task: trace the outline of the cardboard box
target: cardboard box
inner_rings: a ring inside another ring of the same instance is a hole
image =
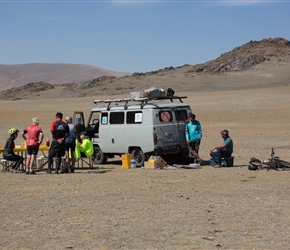
[[[148,161],[144,163],[144,168],[147,169],[163,169],[166,165],[167,164],[166,161],[159,156],[151,156]]]

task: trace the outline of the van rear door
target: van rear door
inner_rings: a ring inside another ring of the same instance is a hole
[[[156,116],[157,121],[156,122],[157,126],[156,127],[157,136],[158,138],[157,142],[157,146],[163,153],[174,154],[178,154],[182,147],[186,147],[185,132],[185,124],[186,120],[184,119],[187,115],[186,109],[176,108],[170,108],[158,110],[158,114]]]

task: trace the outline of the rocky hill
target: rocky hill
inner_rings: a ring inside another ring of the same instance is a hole
[[[8,100],[12,100],[32,98],[56,98],[92,96],[113,95],[123,95],[128,94],[133,91],[143,90],[151,87],[166,88],[170,87],[181,92],[186,92],[191,91],[197,92],[227,90],[236,90],[250,88],[260,88],[285,85],[290,84],[290,42],[282,38],[271,38],[258,41],[251,41],[224,54],[214,60],[209,61],[203,64],[191,65],[185,65],[177,67],[170,67],[154,71],[143,73],[135,73],[131,75],[123,76],[119,77],[115,76],[103,76],[79,83],[74,82],[63,84],[52,84],[48,82],[35,82],[19,87],[0,92],[0,98]]]

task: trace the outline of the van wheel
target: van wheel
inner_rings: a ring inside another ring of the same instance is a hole
[[[133,154],[133,157],[136,161],[136,166],[138,167],[142,167],[144,165],[145,159],[145,155],[141,149],[140,148],[136,148],[132,150],[131,154]]]
[[[103,153],[100,147],[99,146],[95,146],[94,149],[94,160],[93,160],[95,164],[105,164],[107,161],[107,155]]]

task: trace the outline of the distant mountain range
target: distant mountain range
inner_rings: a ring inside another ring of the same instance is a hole
[[[229,52],[223,53],[220,57],[202,64],[192,65],[184,65],[177,67],[168,67],[154,71],[130,74],[126,73],[110,71],[87,65],[63,64],[34,64],[12,65],[0,65],[0,99],[6,100],[77,97],[113,95],[129,95],[130,92],[144,90],[151,87],[164,88],[172,88],[179,92],[197,92],[250,89],[257,88],[277,87],[281,86],[290,85],[290,42],[283,38],[274,38],[264,39],[260,41],[251,41],[241,46],[235,48]]]
[[[76,64],[62,64],[40,63],[29,63],[31,64],[26,64],[8,65],[0,64],[0,90],[8,89],[14,87],[18,87],[30,83],[43,81],[52,84],[78,83],[97,78],[103,76],[108,76],[119,77],[128,75],[130,73],[118,72],[104,69],[88,65]]]

